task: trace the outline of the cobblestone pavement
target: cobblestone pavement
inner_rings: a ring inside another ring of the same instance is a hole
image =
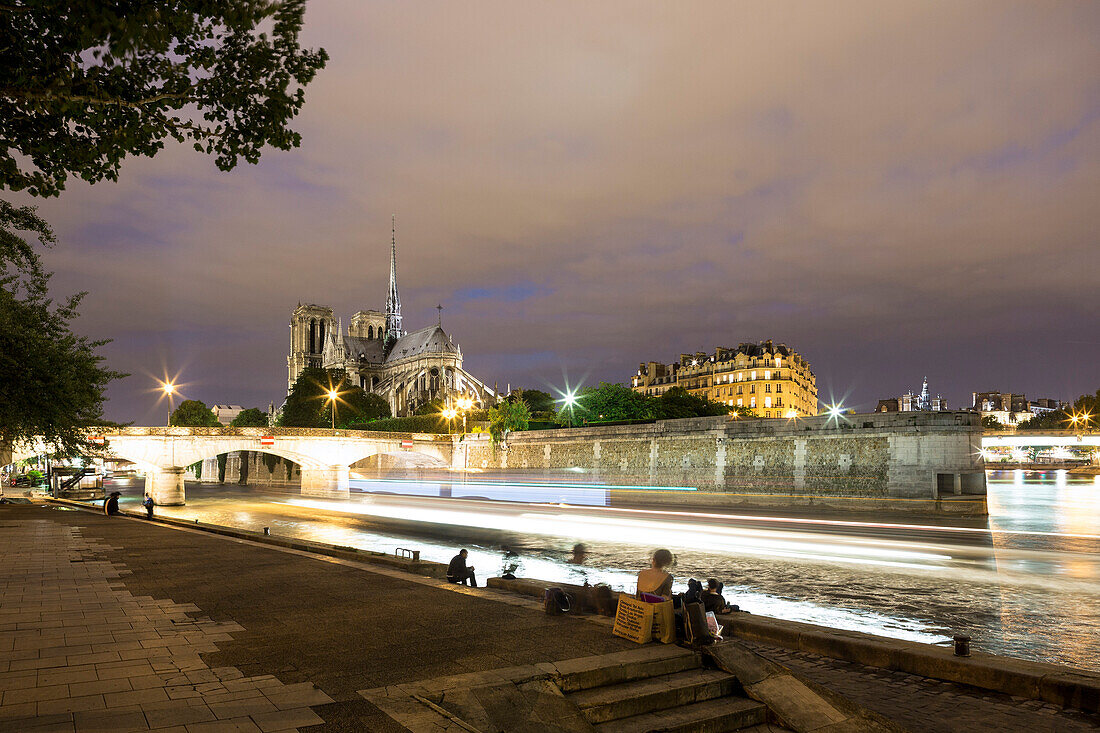
[[[310,683],[285,685],[271,675],[247,676],[234,667],[209,667],[201,658],[243,628],[232,622],[219,623],[193,614],[200,610],[197,606],[130,594],[123,579],[130,571],[106,558],[119,549],[83,538],[79,529],[42,520],[0,521],[0,599],[0,731],[210,731],[289,731],[323,722],[308,706],[333,702]]]
[[[25,505],[1,505],[0,510],[0,600],[5,615],[12,601],[22,604],[37,592],[32,620],[0,620],[0,685],[23,690],[62,686],[70,689],[26,692],[0,699],[0,731],[141,731],[160,720],[96,726],[93,716],[62,712],[38,699],[21,699],[21,694],[98,698],[82,701],[103,713],[136,712],[122,707],[142,696],[120,697],[128,691],[70,686],[102,679],[94,665],[134,661],[137,649],[99,650],[99,644],[143,645],[139,635],[151,632],[147,609],[150,601],[172,619],[218,636],[188,638],[191,647],[171,647],[176,674],[157,683],[166,688],[186,683],[178,676],[211,669],[252,679],[258,689],[280,684],[299,697],[315,686],[327,697],[306,701],[318,718],[282,725],[309,731],[402,731],[356,691],[439,676],[585,656],[631,648],[631,643],[611,636],[606,628],[571,617],[550,617],[530,610],[533,603],[370,566],[268,547],[196,531],[175,529],[138,520]],[[55,650],[16,648],[76,619],[83,631],[109,632],[109,638],[72,638],[90,647],[86,652],[118,655],[101,661]],[[37,659],[56,657],[58,672],[73,664],[88,678],[69,683],[38,677]],[[202,727],[196,719],[173,733],[213,733],[224,730],[277,730],[271,727]],[[198,698],[168,697],[173,709],[200,707]],[[80,584],[95,582],[94,590],[82,589],[81,605],[64,605]],[[25,717],[41,713],[67,716],[38,720],[43,730],[30,728]],[[75,563],[58,541],[73,541]],[[169,639],[178,624],[155,628]],[[29,592],[24,583],[33,577],[40,587]],[[149,664],[142,677],[162,674]],[[105,608],[84,608],[117,597]],[[248,683],[226,680],[228,690]]]
[[[918,733],[1002,733],[1008,731],[1025,731],[1029,733],[1082,733],[1100,730],[1100,717],[1063,709],[1045,702],[1025,699],[953,683],[928,679],[905,673],[870,667],[813,654],[742,641],[747,646],[814,682],[832,690]]]

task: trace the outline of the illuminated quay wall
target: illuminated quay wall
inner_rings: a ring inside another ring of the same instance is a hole
[[[511,433],[504,448],[492,446],[483,436],[467,439],[467,467],[487,474],[538,475],[609,485],[613,503],[769,506],[816,505],[854,511],[910,511],[985,515],[985,478],[981,452],[981,428],[977,414],[963,412],[913,412],[782,419],[740,420],[722,417],[662,421],[652,424]]]

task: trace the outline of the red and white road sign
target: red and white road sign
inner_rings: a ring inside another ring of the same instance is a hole
[[[402,440],[401,444],[403,448],[409,448],[413,447],[413,441],[411,440]]]
[[[275,441],[274,436],[269,435],[265,435],[260,438],[260,442],[262,447],[273,447]]]
[[[105,437],[102,435],[92,435],[89,437],[89,441],[96,444],[101,445],[105,444]]]

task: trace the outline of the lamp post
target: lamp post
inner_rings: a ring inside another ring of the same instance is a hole
[[[573,410],[577,400],[575,391],[567,391],[563,398],[563,408],[569,410],[569,427],[573,427],[573,421],[574,417]]]
[[[473,401],[469,398],[462,398],[458,400],[458,406],[461,412],[463,429],[462,431],[463,439],[465,438],[467,428],[466,421],[466,412],[473,406]]]
[[[333,430],[335,430],[335,422],[336,402],[338,395],[336,391],[331,388],[326,394],[327,399],[330,403],[331,409],[331,425]]]
[[[163,393],[168,397],[169,403],[168,415],[166,423],[166,427],[170,427],[170,420],[173,404],[173,397],[176,391],[174,384],[170,382],[163,382],[161,386]]]

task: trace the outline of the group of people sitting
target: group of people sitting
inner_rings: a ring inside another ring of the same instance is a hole
[[[672,594],[673,576],[669,571],[675,561],[672,553],[666,549],[658,549],[653,554],[650,567],[638,572],[637,585],[637,595],[638,599],[654,601],[673,600],[677,607],[686,602],[701,602],[706,610],[724,614],[740,610],[738,606],[728,604],[722,594],[723,584],[714,578],[707,578],[705,587],[693,578],[688,581],[688,590],[682,594]],[[450,560],[446,576],[449,582],[477,587],[474,568],[465,564],[469,553],[465,548]],[[518,555],[509,548],[505,548],[504,563],[502,567],[502,578],[514,577],[520,566]],[[574,547],[573,558],[568,561],[572,564],[583,563],[587,556],[585,545],[579,544]]]
[[[729,613],[740,610],[737,606],[729,605],[722,595],[723,584],[714,578],[707,578],[705,589],[695,578],[688,581],[688,589],[684,594],[672,594],[673,575],[667,570],[673,565],[674,559],[672,553],[666,549],[658,549],[653,554],[650,567],[639,572],[637,582],[637,595],[639,599],[652,601],[671,600],[678,606],[686,602],[702,602],[705,610],[717,613]]]

